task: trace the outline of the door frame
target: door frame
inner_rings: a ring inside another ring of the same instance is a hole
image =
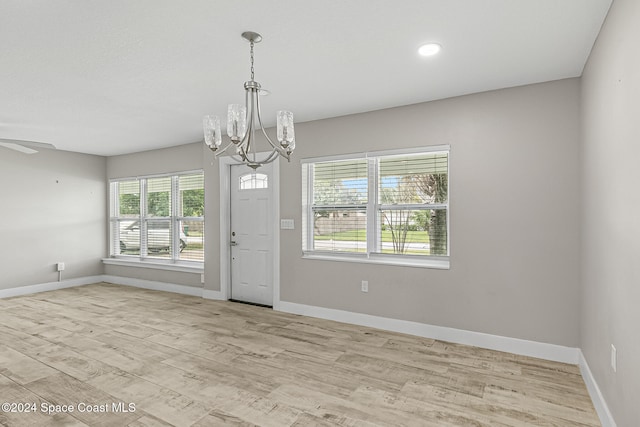
[[[231,205],[230,201],[231,191],[230,175],[232,166],[242,164],[228,156],[218,157],[220,194],[220,209],[219,213],[220,223],[220,240],[219,244],[220,258],[220,288],[222,300],[229,300],[231,293],[231,247],[229,243],[231,239],[230,233],[231,221]],[[272,214],[274,231],[272,251],[273,255],[273,310],[279,310],[280,306],[280,175],[280,161],[278,157],[273,163],[273,173],[269,184],[272,189]],[[260,155],[269,153],[257,153]]]

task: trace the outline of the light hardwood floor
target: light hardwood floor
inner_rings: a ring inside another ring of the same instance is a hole
[[[206,426],[229,425],[294,426],[320,425],[363,426],[600,426],[584,384],[576,366],[334,322],[276,312],[264,308],[102,283],[98,284],[0,300],[0,402],[35,403],[37,410],[31,413],[0,412],[1,426]],[[56,405],[74,405],[74,413],[42,414],[43,401]],[[109,413],[80,412],[80,404],[108,405]],[[135,412],[115,413],[111,404],[135,404]]]

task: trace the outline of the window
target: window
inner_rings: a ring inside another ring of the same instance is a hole
[[[239,189],[241,190],[264,189],[268,188],[268,175],[254,172],[251,172],[246,174],[239,177]]]
[[[303,252],[305,257],[437,267],[448,268],[449,205],[448,182],[449,146],[440,146],[414,151],[372,153],[336,158],[310,159],[303,161]]]
[[[162,262],[178,262],[182,261],[203,262],[204,258],[204,177],[202,172],[195,172],[176,175],[125,179],[110,181],[110,224],[111,248],[110,252],[112,257],[147,259]]]

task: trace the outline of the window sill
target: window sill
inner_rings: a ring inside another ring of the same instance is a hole
[[[425,268],[450,270],[450,263],[448,257],[423,259],[415,257],[387,256],[379,254],[363,255],[336,254],[332,253],[303,252],[302,259],[309,259],[329,261],[362,263],[388,265],[399,266]]]
[[[204,273],[204,268],[203,264],[178,263],[155,261],[142,261],[138,259],[110,258],[103,258],[102,261],[104,264],[139,268],[145,268],[161,270],[173,271],[200,274]]]

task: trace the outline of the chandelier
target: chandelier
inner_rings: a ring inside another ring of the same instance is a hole
[[[293,115],[290,111],[277,111],[277,138],[278,144],[274,143],[268,135],[262,122],[260,107],[260,95],[266,93],[258,82],[254,80],[254,45],[262,40],[262,36],[254,32],[248,31],[241,34],[250,44],[250,54],[251,66],[250,70],[251,80],[244,82],[245,96],[245,105],[237,104],[228,104],[227,125],[227,133],[231,142],[221,149],[220,148],[222,141],[219,116],[208,115],[203,118],[204,138],[205,144],[214,152],[216,157],[220,156],[233,146],[236,150],[231,156],[234,160],[241,162],[254,169],[272,162],[280,155],[290,161],[290,155],[295,147],[295,141]],[[255,148],[255,133],[257,129],[261,130],[272,151],[258,158]]]

